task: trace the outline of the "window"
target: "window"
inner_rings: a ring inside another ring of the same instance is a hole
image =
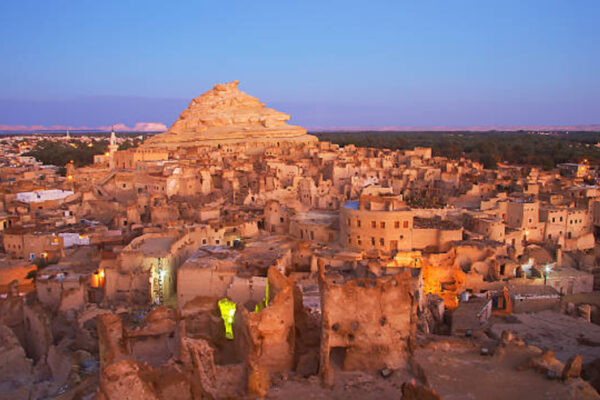
[[[396,250],[398,247],[398,241],[394,240],[393,239],[390,243],[390,247],[392,250]]]
[[[384,238],[380,238],[379,241],[380,246],[384,246],[385,244]]]
[[[362,244],[362,242],[359,234],[357,237],[357,244],[360,245]]]
[[[310,239],[313,240],[314,240],[314,231],[310,231]]]
[[[351,238],[349,234],[348,239],[348,244],[351,244]]]
[[[530,217],[528,221],[530,224],[532,221],[532,220]]]
[[[563,222],[563,218],[562,215],[560,218],[560,222]]]
[[[282,217],[280,217],[280,223],[283,223],[284,222],[284,218]]]
[[[361,227],[361,220],[357,220],[357,227]]]
[[[374,247],[375,243],[375,238],[373,237],[371,237],[371,243]]]
[[[408,221],[404,221],[403,223],[403,227],[406,228],[408,228],[409,223]]]
[[[349,217],[347,220],[347,225],[350,226],[351,226],[351,220]]]
[[[400,228],[400,223],[399,221],[395,221],[394,226],[396,229]]]
[[[372,228],[376,228],[377,226],[376,221],[371,221],[371,226]]]
[[[404,235],[400,235],[400,240],[403,240],[404,239]]]
[[[383,221],[380,222],[380,227],[381,229],[385,229],[385,222]]]

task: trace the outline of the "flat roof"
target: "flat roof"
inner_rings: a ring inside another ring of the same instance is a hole
[[[141,242],[139,248],[145,255],[152,256],[163,257],[168,255],[170,248],[171,244],[175,241],[175,238],[170,236],[163,237],[145,238],[142,243]]]
[[[300,213],[296,214],[292,219],[302,222],[317,225],[330,225],[338,222],[339,218],[339,214],[337,212],[325,211],[307,211],[309,212]]]

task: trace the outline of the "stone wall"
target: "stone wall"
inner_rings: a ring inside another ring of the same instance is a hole
[[[385,368],[396,369],[407,365],[414,337],[417,317],[416,312],[417,305],[415,297],[411,290],[411,276],[408,270],[393,276],[386,276],[375,279],[356,279],[341,283],[332,282],[322,271],[320,281],[322,316],[321,339],[320,372],[325,384],[332,384],[335,369],[347,371],[361,370],[372,371]]]
[[[241,315],[246,327],[244,338],[246,342],[248,373],[248,392],[253,395],[264,396],[270,385],[270,375],[277,372],[283,372],[292,370],[294,366],[295,330],[294,286],[291,280],[287,279],[277,271],[275,267],[271,267],[268,272],[273,294],[268,306],[259,312],[249,312],[243,309]]]

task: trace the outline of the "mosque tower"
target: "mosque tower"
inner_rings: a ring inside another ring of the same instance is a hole
[[[111,169],[115,168],[114,161],[114,155],[117,150],[118,150],[118,145],[116,139],[116,135],[114,130],[114,126],[111,129],[111,134],[109,143],[108,147],[109,165]]]

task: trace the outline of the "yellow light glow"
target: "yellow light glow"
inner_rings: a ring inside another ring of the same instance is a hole
[[[105,157],[109,157],[110,155],[110,153],[109,152],[105,152],[104,156],[105,154]]]
[[[232,341],[234,337],[233,334],[233,325],[236,308],[236,304],[227,298],[223,298],[218,301],[218,305],[221,313],[221,316],[224,322],[226,338]]]

